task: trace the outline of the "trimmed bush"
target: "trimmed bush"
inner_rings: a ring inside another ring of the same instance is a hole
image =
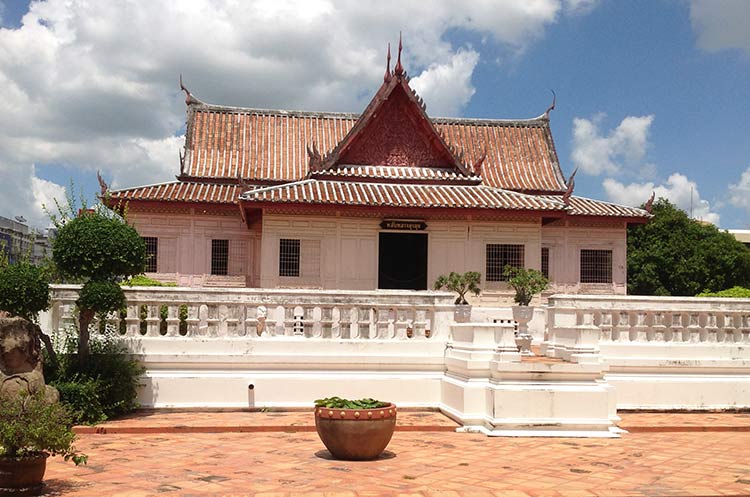
[[[80,375],[74,375],[70,381],[64,381],[58,380],[51,384],[57,388],[60,393],[60,399],[67,407],[75,424],[94,424],[107,420],[107,416],[99,398],[101,386],[99,381]]]
[[[12,315],[19,316],[32,321],[36,320],[39,312],[48,309],[50,305],[49,292],[49,285],[46,273],[43,269],[28,262],[21,262],[8,266],[0,271],[0,310],[8,312]]]
[[[80,309],[94,309],[98,312],[103,313],[118,311],[125,306],[125,297],[122,288],[117,284],[111,281],[107,281],[89,280],[82,288],[79,294],[79,298],[76,302]]]

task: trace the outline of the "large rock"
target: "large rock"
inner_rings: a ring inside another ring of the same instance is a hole
[[[22,392],[32,394],[42,391],[48,401],[56,403],[59,399],[59,393],[55,388],[45,385],[41,347],[41,339],[39,331],[34,324],[22,318],[0,318],[0,397],[16,396]]]

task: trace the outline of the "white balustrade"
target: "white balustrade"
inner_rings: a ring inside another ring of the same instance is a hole
[[[686,359],[697,360],[749,360],[748,345],[750,341],[750,302],[746,299],[616,296],[556,295],[549,298],[549,339],[545,347],[547,355],[568,360],[575,354],[599,354],[610,363],[635,363],[640,359],[659,358],[674,360]]]
[[[105,323],[125,337],[139,338],[202,337],[243,337],[255,339],[270,337],[299,337],[319,339],[394,340],[446,340],[453,310],[451,294],[442,292],[283,290],[235,289],[199,289],[164,287],[125,287],[127,305],[124,313],[109,313]],[[43,317],[46,329],[59,330],[76,325],[75,306],[79,287],[74,285],[53,285],[51,292],[52,308]],[[98,330],[100,325],[98,316],[91,328]]]

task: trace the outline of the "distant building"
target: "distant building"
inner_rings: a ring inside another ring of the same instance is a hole
[[[728,232],[733,235],[736,239],[742,243],[747,247],[750,248],[750,230],[739,230],[735,229],[735,230],[730,229]]]
[[[41,232],[30,228],[26,223],[25,219],[19,217],[15,220],[0,216],[0,249],[8,259],[11,264],[15,263],[22,259],[27,254],[32,262],[36,264],[40,262],[44,259],[51,256],[51,234],[47,231]]]

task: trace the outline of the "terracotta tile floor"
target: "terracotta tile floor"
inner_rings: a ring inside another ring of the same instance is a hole
[[[81,434],[76,445],[89,455],[89,465],[78,467],[55,458],[48,462],[45,495],[84,496],[184,496],[212,495],[270,497],[461,497],[722,496],[750,496],[750,432],[740,430],[749,423],[747,414],[658,414],[623,414],[623,424],[658,427],[718,425],[737,428],[729,432],[667,431],[630,433],[619,439],[491,438],[480,435],[430,431],[397,431],[384,457],[373,462],[344,462],[332,460],[315,433],[282,431],[214,433]],[[143,422],[147,419],[150,426],[168,427],[178,420],[190,426],[226,426],[241,420],[240,426],[280,426],[281,420],[306,426],[308,413],[284,414],[268,425],[272,413],[154,413],[150,415],[107,424]],[[411,418],[413,429],[438,426],[439,414]],[[398,414],[407,422],[406,413]]]

